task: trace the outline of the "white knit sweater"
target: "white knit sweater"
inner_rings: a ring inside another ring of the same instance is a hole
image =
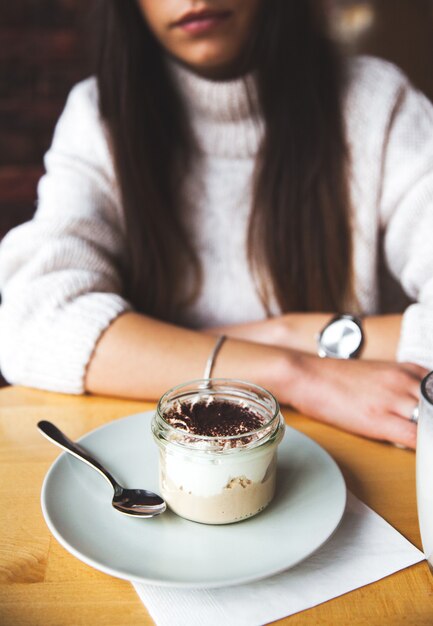
[[[128,244],[125,238],[119,191],[107,140],[107,133],[99,115],[95,79],[79,83],[71,92],[45,160],[47,174],[40,180],[38,207],[33,220],[12,230],[0,245],[0,284],[3,299],[0,309],[0,368],[10,382],[71,393],[82,393],[85,370],[100,335],[118,315],[132,306],[122,297],[121,279],[118,268]],[[380,312],[379,261],[382,254],[389,271],[413,303],[405,310],[398,357],[433,368],[433,108],[424,96],[414,90],[401,72],[387,62],[361,57],[350,62],[350,79],[345,106],[345,117],[352,164],[350,186],[353,206],[355,289],[362,313],[372,314]],[[252,280],[245,254],[246,229],[251,203],[251,183],[254,161],[263,131],[255,100],[249,102],[242,79],[223,83],[204,80],[177,66],[174,72],[193,118],[193,127],[204,153],[192,180],[186,182],[190,209],[185,217],[203,268],[204,284],[198,299],[176,321],[195,328],[260,319],[265,315]]]

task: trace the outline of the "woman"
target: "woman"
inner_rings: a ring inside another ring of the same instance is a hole
[[[419,381],[433,363],[433,253],[429,231],[433,226],[433,115],[431,106],[393,66],[370,58],[341,62],[323,32],[316,2],[277,0],[108,0],[102,3],[100,56],[97,75],[73,88],[46,158],[47,173],[40,182],[36,218],[12,231],[2,243],[0,265],[3,302],[0,315],[0,364],[5,376],[12,382],[71,393],[87,392],[152,399],[177,383],[200,377],[219,334],[228,336],[215,361],[211,375],[253,380],[274,392],[279,399],[316,418],[361,435],[415,447],[416,426],[410,418],[418,400]],[[318,358],[316,336],[337,313],[362,314],[362,321],[353,320],[365,335],[359,359]],[[413,303],[401,314],[379,315],[379,250],[393,276]]]

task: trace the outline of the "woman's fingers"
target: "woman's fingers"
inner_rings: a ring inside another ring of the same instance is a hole
[[[429,370],[419,365],[412,363],[405,362],[399,364],[407,371],[412,374],[417,381],[421,382],[421,381],[429,372]]]
[[[405,420],[411,421],[414,410],[418,405],[420,396],[420,383],[425,374],[426,370],[418,365],[406,363],[401,365],[402,369],[396,373],[397,377],[393,382],[390,389],[391,395],[391,402],[388,407],[391,413]]]
[[[414,410],[418,405],[419,397],[419,393],[414,395],[410,394],[400,397],[396,398],[392,406],[390,406],[390,413],[394,414],[400,418],[405,419],[410,421]]]
[[[417,448],[416,447],[417,428],[416,424],[408,420],[395,416],[391,415],[383,418],[381,429],[385,440],[395,444],[401,445],[413,449]]]

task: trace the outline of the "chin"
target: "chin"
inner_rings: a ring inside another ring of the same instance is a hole
[[[223,50],[219,47],[216,49],[212,46],[194,52],[194,54],[186,55],[184,57],[184,63],[196,68],[197,70],[216,69],[225,67],[233,63],[233,55],[227,55],[227,49]]]

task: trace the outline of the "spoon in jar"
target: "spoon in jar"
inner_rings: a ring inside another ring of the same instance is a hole
[[[162,513],[166,510],[166,503],[161,497],[150,491],[139,489],[127,489],[120,486],[110,473],[96,460],[89,455],[81,446],[71,440],[58,429],[55,425],[48,421],[40,421],[37,425],[42,434],[48,439],[74,456],[95,469],[110,483],[114,491],[114,495],[112,501],[112,505],[115,509],[124,514],[137,517],[148,518],[156,516]]]

